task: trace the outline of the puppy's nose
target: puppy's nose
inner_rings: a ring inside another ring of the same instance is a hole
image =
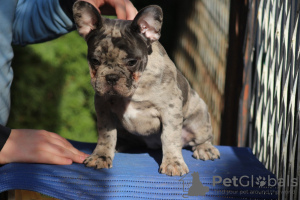
[[[120,79],[119,75],[115,74],[108,74],[110,75],[106,75],[105,77],[108,84],[113,86],[117,84],[115,83]]]

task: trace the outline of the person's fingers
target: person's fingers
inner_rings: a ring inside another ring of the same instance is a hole
[[[113,1],[114,4],[111,4],[115,9],[117,17],[120,19],[129,20],[133,20],[137,13],[137,12],[136,8],[135,8],[130,0],[124,0],[120,1]]]
[[[37,159],[34,161],[32,162],[39,163],[44,163],[58,165],[71,165],[73,163],[72,159],[65,157],[56,155],[50,152],[44,151],[40,151],[38,154]]]
[[[88,156],[90,155],[84,153],[73,147],[71,143],[70,143],[66,140],[67,141],[63,141],[59,139],[55,138],[51,138],[48,142],[52,144],[54,144],[66,149],[74,154],[75,154],[82,157],[86,158]]]
[[[47,132],[47,136],[58,139],[62,141],[67,145],[73,146],[69,143],[69,141],[68,140],[61,136],[55,133],[46,131]]]
[[[108,3],[108,4],[115,9],[115,12],[118,18],[119,19],[126,20],[126,8],[125,1],[123,0],[115,1],[117,0],[111,1],[111,0],[106,2]]]
[[[78,163],[82,163],[83,161],[88,155],[80,151],[73,147],[71,143],[64,138],[59,135],[58,134],[46,131],[38,131],[39,139],[37,139],[37,150],[42,151],[48,151],[46,152],[52,153],[58,156],[62,156],[70,159]]]
[[[117,15],[118,18],[124,20],[133,20],[137,13],[136,7],[135,9],[134,5],[128,0],[108,0],[101,2],[98,4],[94,2],[93,5],[98,5],[99,7],[97,8],[100,8],[101,14],[106,15]]]
[[[129,20],[133,20],[137,14],[138,12],[136,8],[134,6],[130,0],[123,0],[125,1],[126,11],[126,19]]]
[[[50,133],[49,136],[51,137],[49,142],[53,143],[62,147],[66,148],[75,154],[85,157],[86,157],[89,155],[85,153],[80,151],[74,147],[73,146],[68,140],[57,134],[49,132]]]
[[[7,141],[0,153],[0,164],[4,164],[14,162],[46,163],[49,164],[71,164],[73,160],[73,162],[82,163],[88,155],[78,150],[71,145],[67,140],[56,134],[42,130],[36,130],[18,129],[12,129],[10,136]]]
[[[70,159],[75,162],[78,163],[82,163],[86,157],[81,155],[76,154],[71,151],[68,149],[61,146],[57,145],[53,143],[48,143],[43,146],[43,150],[42,151],[50,153],[54,156],[62,157]]]

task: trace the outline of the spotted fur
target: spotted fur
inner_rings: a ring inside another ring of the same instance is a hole
[[[91,83],[95,91],[95,106],[97,114],[97,122],[99,139],[93,154],[85,162],[86,166],[98,168],[111,168],[115,149],[123,150],[133,146],[145,146],[149,148],[162,148],[163,157],[159,172],[172,176],[186,174],[189,170],[183,159],[181,151],[182,147],[189,145],[193,148],[195,158],[205,160],[209,159],[213,160],[220,156],[219,151],[211,144],[212,132],[210,117],[205,103],[190,86],[187,80],[177,69],[162,46],[158,41],[162,24],[162,9],[157,6],[150,6],[141,10],[133,21],[105,19],[99,14],[95,8],[86,2],[80,1],[75,3],[73,8],[74,16],[78,31],[86,40],[88,47],[88,53],[87,57],[90,69]]]

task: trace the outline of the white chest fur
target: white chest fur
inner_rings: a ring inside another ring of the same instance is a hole
[[[158,110],[149,102],[145,101],[146,102],[122,101],[124,102],[119,102],[113,107],[112,111],[118,116],[119,120],[121,126],[129,132],[136,135],[146,136],[157,133],[161,130],[160,129],[161,124]]]

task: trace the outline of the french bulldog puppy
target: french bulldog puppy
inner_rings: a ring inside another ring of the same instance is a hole
[[[121,151],[126,146],[134,146],[143,145],[149,148],[162,148],[163,159],[158,172],[172,176],[180,176],[190,172],[182,156],[182,147],[192,145],[193,155],[196,159],[213,160],[220,157],[219,151],[211,144],[212,136],[212,130],[209,113],[205,103],[190,86],[188,82],[175,66],[158,40],[160,37],[163,15],[161,8],[157,6],[147,6],[139,12],[133,21],[103,18],[91,4],[83,1],[77,1],[73,7],[74,18],[79,34],[86,40],[88,48],[87,59],[89,64],[91,83],[95,91],[95,107],[97,115],[97,129],[99,137],[97,145],[93,153],[84,162],[86,166],[97,168],[111,168],[116,148]]]

